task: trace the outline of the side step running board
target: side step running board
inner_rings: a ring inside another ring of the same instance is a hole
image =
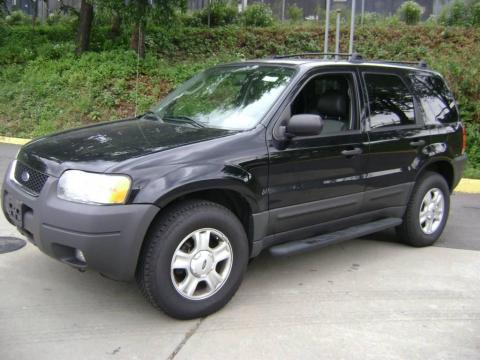
[[[308,252],[315,249],[350,240],[367,235],[393,227],[400,225],[402,222],[402,218],[387,218],[360,225],[355,226],[334,232],[313,237],[302,240],[284,243],[270,247],[269,252],[274,256],[281,256],[297,254]]]

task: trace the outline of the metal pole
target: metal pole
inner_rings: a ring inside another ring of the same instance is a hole
[[[335,59],[337,60],[339,59],[340,47],[340,28],[341,12],[338,8],[336,14],[336,30],[335,49],[335,54],[336,52]]]
[[[286,0],[282,0],[282,8],[281,19],[283,23],[285,20],[285,12]]]
[[[356,0],[352,0],[352,5],[351,20],[350,35],[349,50],[349,54],[352,54],[354,50],[353,49],[354,36],[355,28],[355,14]]]
[[[363,27],[364,22],[365,8],[365,0],[362,0],[361,11],[361,24]]]
[[[324,49],[324,53],[328,53],[328,48],[329,32],[330,12],[330,0],[326,0],[326,15],[325,30]],[[327,54],[323,57],[326,59],[327,58]]]

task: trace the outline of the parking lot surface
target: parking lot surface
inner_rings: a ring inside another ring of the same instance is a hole
[[[251,263],[241,288],[229,304],[219,312],[204,319],[180,321],[169,318],[146,303],[133,283],[114,282],[92,272],[80,273],[42,254],[31,244],[15,252],[0,254],[0,359],[200,359],[437,359],[480,359],[480,195],[453,194],[449,224],[435,247],[417,249],[397,243],[391,231],[329,247],[304,255],[275,259],[265,253]],[[0,172],[2,176],[9,160],[15,156],[19,146],[0,144]],[[0,236],[18,236],[16,230],[0,215]]]

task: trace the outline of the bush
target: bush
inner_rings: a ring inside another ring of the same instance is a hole
[[[470,14],[471,14],[471,25],[479,27],[480,25],[480,2],[476,2],[478,3],[473,4]]]
[[[439,19],[441,24],[449,26],[471,26],[471,16],[469,6],[466,5],[464,1],[456,0],[451,3],[445,6],[442,11]]]
[[[288,15],[289,19],[293,22],[298,22],[302,20],[303,18],[303,9],[294,4],[288,8]]]
[[[272,25],[274,21],[273,16],[272,10],[269,6],[264,4],[258,3],[247,7],[243,15],[244,17],[244,21],[246,25],[254,26],[265,27]]]
[[[419,23],[423,12],[423,8],[419,4],[414,1],[406,1],[398,8],[398,15],[402,21],[409,25],[415,25]]]
[[[15,11],[12,11],[10,15],[6,16],[5,21],[8,25],[17,25],[26,24],[30,22],[31,21],[29,16],[28,16],[23,12],[19,10]]]
[[[364,24],[367,25],[376,25],[380,23],[384,20],[382,16],[378,13],[372,12],[365,12],[364,17]]]
[[[205,25],[209,25],[209,15],[210,17],[210,26],[222,26],[231,24],[235,23],[238,17],[238,12],[235,6],[230,5],[226,2],[222,0],[217,0],[212,2],[209,6],[202,11],[200,16],[201,18],[201,22]]]
[[[180,13],[178,16],[180,21],[184,26],[191,27],[198,27],[203,25],[202,20],[202,13],[197,11],[198,12],[194,12]]]

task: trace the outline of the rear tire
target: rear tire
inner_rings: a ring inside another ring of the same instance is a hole
[[[236,292],[243,278],[248,261],[249,249],[247,237],[240,221],[230,210],[218,204],[202,200],[189,200],[172,205],[153,226],[147,237],[136,276],[138,284],[143,294],[154,306],[163,310],[166,314],[179,319],[190,319],[206,316],[222,308]]]
[[[398,235],[402,242],[417,247],[422,247],[432,245],[441,235],[446,224],[448,218],[450,202],[450,191],[447,182],[442,176],[437,173],[428,171],[422,175],[417,182],[414,188],[404,216],[403,223],[396,228]]]

